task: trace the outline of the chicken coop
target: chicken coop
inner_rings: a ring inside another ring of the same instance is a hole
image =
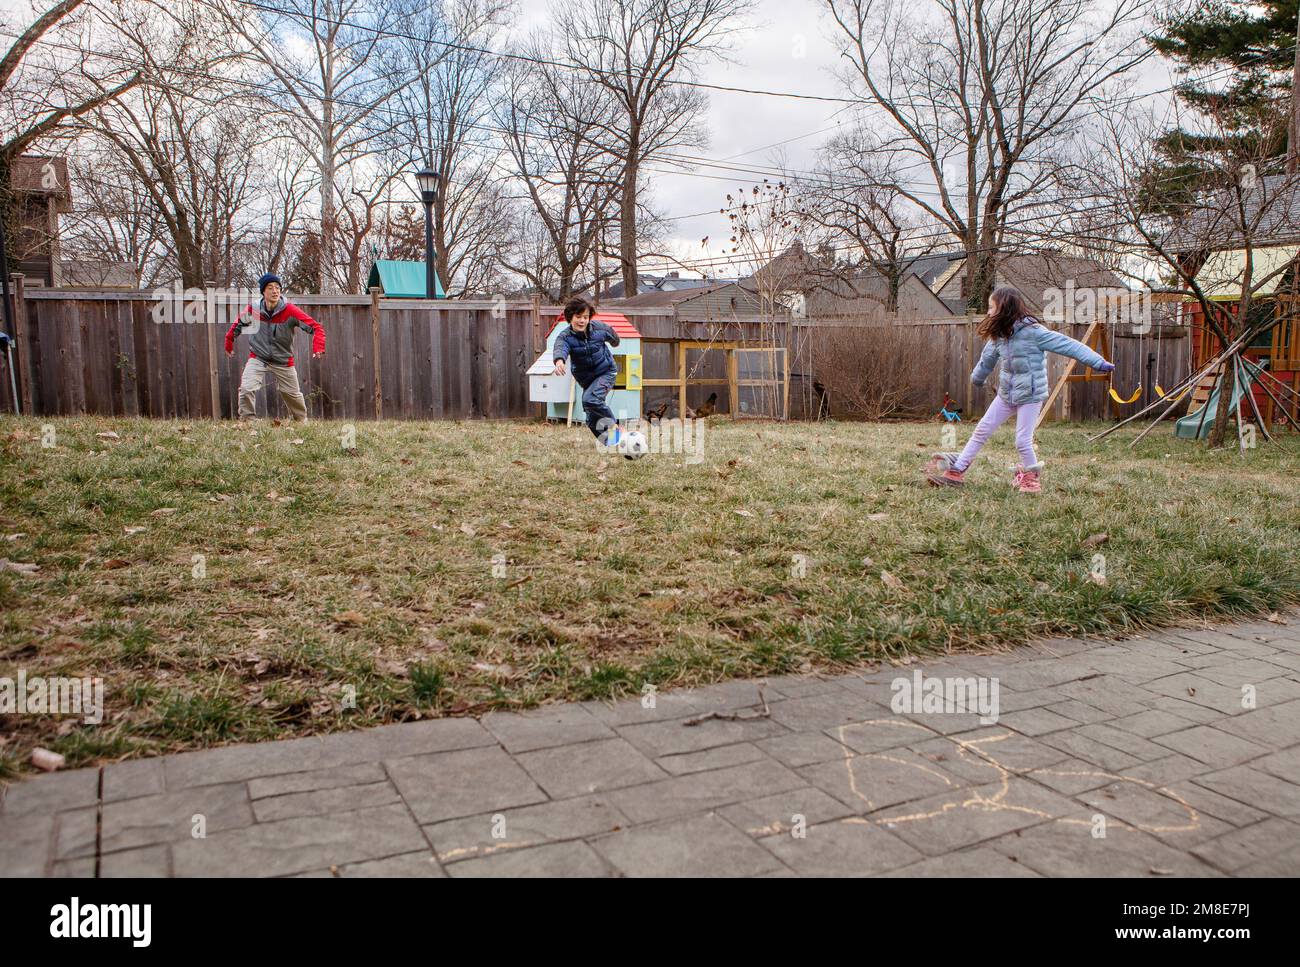
[[[637,419],[641,416],[642,393],[642,369],[641,334],[622,313],[599,311],[593,320],[609,325],[620,338],[619,345],[610,347],[617,369],[614,388],[607,397],[607,404],[619,421]],[[556,339],[569,325],[560,314],[547,338],[545,350],[527,370],[531,401],[547,404],[547,419],[585,421],[585,415],[581,401],[582,391],[570,373],[560,376],[554,375],[553,353]]]

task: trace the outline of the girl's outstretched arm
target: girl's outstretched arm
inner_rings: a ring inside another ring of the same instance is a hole
[[[1040,324],[1035,324],[1032,331],[1040,349],[1073,358],[1088,367],[1101,372],[1110,371],[1114,367],[1099,354],[1082,342],[1060,332],[1048,329]]]

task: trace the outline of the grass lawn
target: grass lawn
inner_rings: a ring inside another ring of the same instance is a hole
[[[0,570],[0,676],[100,675],[107,699],[104,725],[37,714],[0,717],[0,776],[19,773],[36,744],[64,753],[70,766],[236,741],[262,740],[567,699],[602,699],[732,677],[863,666],[885,658],[1007,646],[1038,635],[1118,632],[1195,617],[1265,612],[1300,602],[1300,497],[1294,439],[1241,454],[1175,440],[1164,426],[1131,451],[1132,433],[1091,445],[1081,427],[1045,428],[1038,440],[1048,467],[1037,498],[1010,491],[1011,433],[1001,432],[973,469],[963,492],[925,488],[917,469],[940,444],[941,424],[764,424],[710,420],[700,464],[664,453],[633,462],[597,456],[586,431],[528,423],[358,423],[354,450],[343,449],[335,422],[303,427],[85,418],[53,420],[56,447],[42,447],[42,420],[0,418],[0,557],[38,571]],[[1105,554],[1105,584],[1088,579],[1092,556]],[[1110,537],[1097,549],[1083,543],[1098,532]]]

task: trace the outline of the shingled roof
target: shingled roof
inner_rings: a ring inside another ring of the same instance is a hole
[[[1203,201],[1179,219],[1164,241],[1166,247],[1177,254],[1203,250],[1241,247],[1248,243],[1255,246],[1270,246],[1300,243],[1300,176],[1277,173],[1258,177],[1251,188],[1241,193],[1239,210],[1236,190],[1224,188],[1205,194]]]

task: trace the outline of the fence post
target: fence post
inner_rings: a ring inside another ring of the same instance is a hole
[[[10,279],[14,302],[14,317],[16,350],[18,359],[16,373],[20,390],[22,410],[24,415],[33,415],[32,392],[33,381],[31,365],[32,349],[29,334],[24,292],[24,275],[20,273],[12,273]],[[6,267],[0,266],[0,271],[4,271]]]
[[[217,302],[214,290],[208,289],[209,297],[205,302],[213,317],[206,318],[209,371],[209,391],[213,419],[218,422],[222,417],[220,399],[220,383],[219,376],[221,364],[222,351],[218,344],[218,332],[221,328],[224,320],[217,308]]]
[[[382,420],[382,371],[380,353],[380,310],[379,306],[380,292],[380,287],[370,287],[369,291],[371,300],[370,313],[372,340],[374,391],[374,415],[376,420]]]

